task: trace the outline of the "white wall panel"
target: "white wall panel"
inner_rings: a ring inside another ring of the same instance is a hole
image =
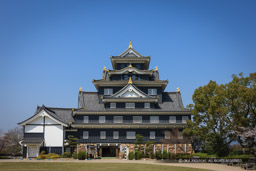
[[[48,117],[45,117],[45,124],[60,124],[56,122]]]
[[[52,147],[55,146],[62,146],[63,144],[63,126],[47,126],[46,124],[45,129],[45,144],[47,147],[52,146]]]
[[[25,125],[25,133],[43,133],[43,126],[33,125]]]
[[[40,116],[38,117],[32,121],[27,124],[43,124],[43,117]]]

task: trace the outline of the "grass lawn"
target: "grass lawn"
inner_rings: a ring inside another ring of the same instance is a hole
[[[207,171],[207,170],[191,168],[179,167],[169,166],[165,166],[146,164],[140,164],[136,163],[132,164],[116,163],[84,163],[68,162],[64,163],[60,162],[51,163],[45,162],[46,163],[34,162],[29,163],[27,162],[0,162],[0,170],[53,170],[69,170],[69,171],[73,170],[94,171],[154,171],[152,170],[161,171],[167,171],[165,170],[172,171]]]

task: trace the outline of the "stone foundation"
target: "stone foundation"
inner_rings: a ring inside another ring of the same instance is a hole
[[[149,151],[154,151],[154,145],[155,145],[155,152],[160,151],[162,151],[162,145],[163,145],[163,150],[173,154],[185,154],[185,153],[189,154],[193,153],[192,146],[191,144],[156,144],[151,144],[151,149],[153,149]],[[144,151],[144,148],[145,144],[136,145],[134,144],[121,144],[122,146],[122,152],[120,148],[120,143],[117,147],[116,145],[116,158],[125,158],[126,154],[125,147],[129,149],[129,152],[133,152],[135,147],[135,150],[139,150],[140,147],[140,151]],[[102,156],[102,152],[101,148],[98,148],[96,154],[96,148],[93,152],[92,150],[92,152],[95,157]],[[78,150],[81,151],[86,151],[85,146],[85,144],[79,144],[78,146]],[[86,145],[95,146],[97,149],[97,144],[88,144]],[[176,150],[175,148],[176,145]],[[168,151],[167,149],[168,147]],[[76,152],[76,149],[75,150]]]

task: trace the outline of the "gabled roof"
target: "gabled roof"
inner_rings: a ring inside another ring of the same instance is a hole
[[[142,57],[142,55],[138,53],[135,49],[131,48],[128,48],[126,51],[119,55],[121,57]]]
[[[136,51],[134,50],[136,49],[133,49],[131,41],[130,41],[128,49],[125,51],[120,55],[118,56],[123,57],[141,57],[143,56]]]
[[[138,74],[143,74],[152,75],[154,71],[155,72],[157,71],[151,70],[141,70],[137,68],[132,66],[132,65],[129,66],[124,68],[120,70],[109,70],[108,73],[109,75],[116,74],[122,74],[128,72],[134,72]]]
[[[43,137],[33,138],[29,137],[25,137],[22,141],[21,143],[25,145],[26,143],[26,145],[29,144],[42,144],[44,140],[44,138]]]
[[[184,109],[183,104],[181,98],[181,94],[177,92],[163,92],[162,97],[162,103],[158,103],[159,108],[152,108],[148,109],[144,108],[140,109],[117,109],[107,109],[104,107],[104,103],[99,103],[100,99],[99,94],[98,92],[89,92],[81,91],[79,94],[79,98],[78,100],[79,106],[77,107],[81,109],[77,109],[74,111],[74,115],[77,112],[111,112],[113,115],[113,112],[121,112],[119,113],[126,112],[182,112],[190,114],[190,111]],[[85,106],[86,110],[83,109]]]
[[[23,125],[29,122],[38,117],[41,112],[41,111],[45,111],[48,115],[61,124],[65,126],[71,121],[73,121],[72,114],[72,109],[70,108],[50,108],[46,107],[43,105],[42,107],[38,106],[34,115],[27,119],[17,124],[22,125]]]
[[[158,101],[157,97],[153,97],[149,96],[136,87],[132,82],[131,77],[130,78],[128,84],[125,86],[120,90],[111,96],[110,97],[106,96],[101,100],[104,102],[156,102]]]
[[[138,98],[153,98],[149,96],[136,87],[133,83],[129,83],[120,90],[111,96],[109,97],[112,98],[129,98],[133,97]]]

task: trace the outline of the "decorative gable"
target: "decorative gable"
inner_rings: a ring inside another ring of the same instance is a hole
[[[129,49],[122,54],[121,53],[121,57],[138,57],[142,56],[133,49],[131,48]]]
[[[147,95],[139,90],[132,84],[127,84],[129,85],[125,87],[111,97],[120,98],[120,97],[123,98],[144,98],[148,97]]]

